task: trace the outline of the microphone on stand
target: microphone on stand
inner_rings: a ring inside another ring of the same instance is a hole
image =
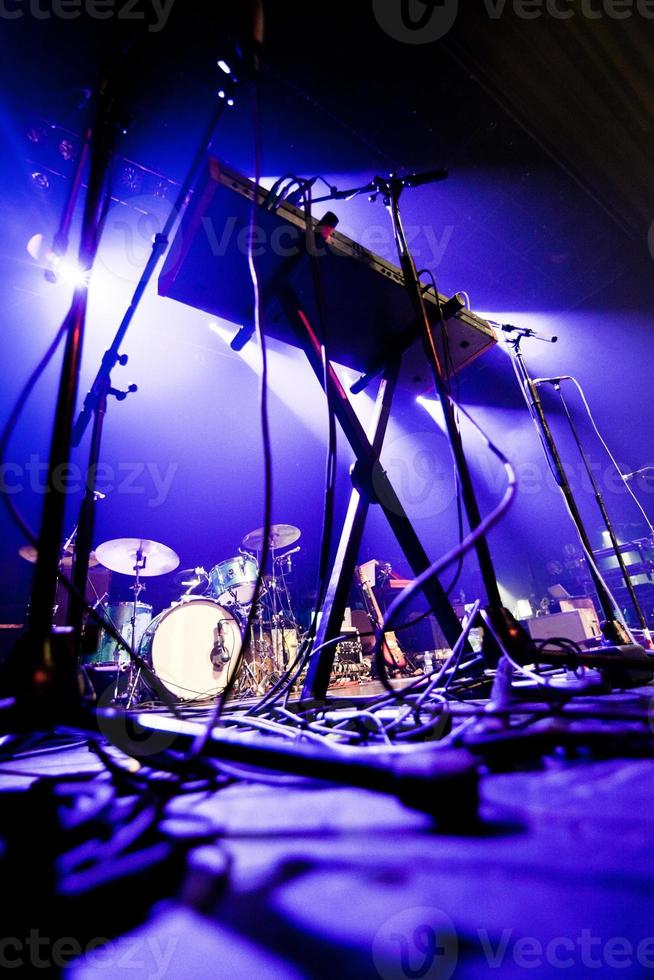
[[[399,182],[403,188],[415,188],[430,183],[443,181],[448,178],[449,174],[448,169],[439,169],[437,170],[411,173],[401,177],[393,177],[394,180]]]
[[[221,669],[224,663],[229,662],[230,658],[225,646],[223,624],[219,620],[214,630],[214,643],[210,655],[211,663],[215,669]]]
[[[562,381],[569,380],[574,380],[571,376],[564,375],[566,376],[553,377],[549,378],[537,378],[533,380],[533,385],[539,385],[547,383],[557,385]]]
[[[510,324],[502,324],[489,319],[488,322],[494,327],[505,333],[515,333],[522,337],[526,337],[550,343],[554,343],[558,342],[558,336],[548,336],[538,333],[532,329],[520,327]]]
[[[637,477],[642,475],[648,472],[654,472],[654,466],[646,466],[632,472],[626,474],[622,474],[623,479],[628,482],[632,481]]]

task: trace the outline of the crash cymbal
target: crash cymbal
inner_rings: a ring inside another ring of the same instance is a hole
[[[38,550],[32,545],[27,544],[19,547],[19,555],[23,558],[31,563],[36,563],[38,556]],[[73,562],[73,554],[69,548],[63,555],[60,561],[61,568],[71,569]],[[100,563],[95,552],[91,552],[89,558],[89,568],[95,567]]]
[[[301,535],[300,529],[291,525],[280,524],[270,526],[269,543],[269,547],[276,550],[287,547],[295,542]],[[263,527],[247,534],[242,541],[243,548],[253,551],[262,551],[265,538],[264,534],[265,530]]]
[[[175,570],[180,562],[180,558],[173,550],[162,544],[154,541],[137,538],[112,539],[96,547],[96,554],[99,561],[106,567],[117,573],[134,576],[138,558],[139,577],[152,577],[168,573]]]

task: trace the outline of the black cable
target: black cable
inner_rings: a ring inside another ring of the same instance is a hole
[[[507,477],[507,489],[500,503],[466,538],[463,542],[433,563],[419,575],[396,597],[387,611],[385,627],[377,632],[374,654],[379,678],[389,693],[395,693],[386,674],[382,645],[384,632],[392,629],[393,619],[406,604],[417,590],[433,577],[437,575],[461,556],[465,555],[475,545],[477,540],[488,533],[502,518],[515,499],[517,484],[515,473],[509,460],[462,407],[457,406],[475,428],[484,440],[488,448],[503,464]]]
[[[249,709],[252,714],[256,713],[283,697],[287,703],[293,684],[303,669],[307,660],[314,652],[311,648],[317,626],[317,621],[328,588],[331,548],[333,534],[337,469],[337,439],[336,418],[329,379],[328,326],[325,315],[324,300],[315,243],[308,238],[314,234],[311,209],[311,181],[304,181],[303,188],[306,232],[313,287],[320,326],[323,384],[328,408],[328,442],[325,466],[325,484],[321,539],[319,558],[316,607],[310,626],[294,661],[273,688],[274,696],[271,702],[266,695],[258,708]],[[309,326],[306,314],[300,310],[297,315]]]
[[[264,538],[254,594],[243,633],[243,642],[239,650],[234,667],[224,689],[216,698],[215,704],[203,732],[194,742],[186,757],[187,761],[198,756],[204,749],[234,687],[244,656],[256,615],[265,575],[265,569],[270,550],[270,529],[272,522],[272,453],[268,409],[268,364],[266,340],[262,322],[262,310],[259,283],[254,257],[254,232],[257,214],[257,193],[252,197],[248,241],[248,264],[252,281],[254,301],[253,311],[255,330],[260,344],[262,360],[262,370],[260,386],[260,411],[264,469]],[[255,72],[253,80],[254,185],[259,188],[261,176],[261,96],[259,73]]]
[[[321,339],[321,351],[323,374],[323,384],[326,398],[328,421],[328,442],[325,467],[325,483],[321,543],[319,555],[319,576],[316,605],[315,620],[323,606],[328,584],[331,548],[334,520],[336,479],[337,475],[337,438],[336,417],[330,381],[329,330],[325,310],[323,290],[315,244],[310,238],[314,233],[312,224],[311,201],[311,187],[305,186],[305,218],[308,250]],[[300,315],[308,323],[307,316],[300,311]]]
[[[455,403],[459,401],[459,394],[458,377],[452,355],[448,330],[444,317],[435,275],[429,268],[423,268],[417,274],[419,279],[423,274],[428,276],[435,296],[445,358],[444,384],[447,392],[451,394],[450,378],[454,379],[456,392],[454,398]],[[463,517],[463,506],[460,481],[454,459],[454,482],[456,494],[456,499],[458,530],[458,543],[462,542],[464,536]],[[449,597],[456,586],[463,571],[463,555],[459,560],[452,581],[445,590],[445,594]],[[454,418],[457,430],[459,430],[458,418],[455,411]],[[425,287],[425,291],[429,288]]]

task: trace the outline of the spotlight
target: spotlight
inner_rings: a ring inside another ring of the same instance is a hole
[[[221,59],[217,61],[217,65],[226,75],[231,75],[232,73],[231,69],[228,63],[225,60]]]
[[[38,191],[47,192],[50,187],[50,182],[47,175],[38,171],[34,171],[31,175],[32,184],[37,188]]]
[[[44,268],[46,277],[51,283],[62,282],[68,285],[79,286],[88,286],[90,271],[81,269],[75,261],[58,255],[49,247],[45,243],[45,236],[39,233],[33,236],[28,242],[26,248],[28,253],[34,261],[38,263]]]
[[[53,266],[54,281],[58,280],[68,285],[89,287],[90,270],[83,270],[75,261],[56,257]]]
[[[76,157],[76,151],[72,142],[66,139],[62,139],[58,146],[59,151],[64,160],[68,162]]]

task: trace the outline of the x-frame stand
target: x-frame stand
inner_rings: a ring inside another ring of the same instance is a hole
[[[334,645],[323,646],[340,633],[369,507],[373,502],[380,506],[415,575],[429,567],[430,561],[401,502],[380,462],[380,455],[390,415],[400,364],[396,361],[388,366],[381,381],[370,433],[365,431],[331,363],[327,364],[326,390],[340,425],[356,457],[352,470],[353,487],[336,554],[332,568],[323,611],[315,640],[315,647],[321,649],[309,661],[308,673],[302,691],[303,703],[323,701],[326,696],[334,659]],[[325,391],[325,380],[321,344],[302,312],[295,293],[290,287],[282,285],[277,292],[277,297],[289,322],[292,326],[315,374]],[[435,576],[424,585],[424,594],[449,644],[454,646],[461,633],[461,626],[442,586]]]

